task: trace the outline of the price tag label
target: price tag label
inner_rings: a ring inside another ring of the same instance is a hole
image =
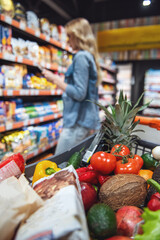
[[[35,123],[33,118],[32,120],[31,118],[30,123],[31,125]]]
[[[47,34],[46,37],[46,41],[48,41],[49,43],[50,39],[50,38]]]
[[[34,90],[34,95],[39,95],[39,90]]]
[[[58,96],[59,95],[61,94],[61,90],[59,88],[57,91]]]
[[[17,59],[18,62],[22,63],[23,61],[23,57],[22,56],[18,56]]]
[[[26,27],[24,22],[20,22],[20,29],[25,30]]]
[[[35,150],[34,152],[34,156],[38,155],[38,150]]]
[[[11,130],[13,128],[13,124],[9,122],[7,122],[6,125],[6,130]]]
[[[51,95],[55,95],[55,90],[51,90]]]
[[[5,16],[5,22],[8,22],[6,23],[11,24],[12,22],[12,18],[8,16]]]
[[[32,95],[34,95],[34,90],[32,88],[30,91],[31,96]]]
[[[49,70],[51,68],[51,64],[49,63],[47,63],[46,66]]]
[[[48,148],[44,147],[41,149],[42,151],[43,152]]]
[[[45,118],[41,117],[39,118],[40,122],[43,122],[45,120],[43,119]]]
[[[54,115],[54,118],[58,118],[58,114],[56,112]]]
[[[3,96],[3,91],[4,90],[0,89],[0,96]]]
[[[62,72],[62,66],[58,66],[58,71],[61,72]]]
[[[65,49],[66,47],[66,43],[62,43],[62,48]]]
[[[25,125],[23,126],[28,126],[28,120],[25,120],[23,124]]]
[[[39,37],[40,37],[40,31],[38,30],[36,30],[35,33],[36,36]]]
[[[11,89],[7,90],[7,95],[9,96],[13,96],[13,90],[9,90]]]

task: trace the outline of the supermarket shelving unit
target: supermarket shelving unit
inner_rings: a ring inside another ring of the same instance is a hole
[[[46,45],[50,45],[63,51],[66,51],[70,53],[72,49],[65,44],[57,41],[43,34],[39,31],[35,31],[32,29],[27,27],[22,23],[20,23],[13,19],[7,16],[0,15],[0,22],[2,25],[6,25],[11,27],[13,31],[17,32],[19,36],[24,36],[24,38],[28,38],[32,39],[37,42]],[[22,89],[18,90],[10,89],[0,89],[0,98],[5,99],[8,97],[36,97],[61,97],[63,92],[59,89],[48,90],[28,89]],[[51,115],[49,115],[36,118],[28,119],[24,121],[12,122],[5,122],[4,124],[0,124],[0,134],[10,130],[19,129],[26,126],[38,124],[43,122],[47,122],[62,118],[62,113],[58,112]],[[5,53],[0,53],[0,62],[4,64],[5,63],[14,63],[25,64],[33,69],[37,70],[37,62],[24,58],[21,56],[16,56],[11,54]],[[36,151],[29,153],[25,155],[25,159],[28,160],[51,148],[57,144],[57,139],[56,141],[51,142],[46,146],[42,148],[38,148]],[[52,64],[41,62],[41,66],[50,70],[55,71],[59,73],[65,73],[66,68],[57,64]]]
[[[0,22],[2,25],[6,25],[10,27],[14,32],[18,33],[18,36],[22,36],[27,39],[28,38],[33,40],[41,44],[50,45],[61,50],[61,51],[65,51],[72,54],[72,49],[65,44],[60,42],[56,41],[48,36],[45,35],[39,31],[35,31],[32,29],[25,26],[22,22],[20,23],[13,19],[7,16],[0,15]],[[116,88],[117,74],[117,70],[113,70],[101,64],[101,69],[108,73],[107,77],[102,80],[101,88],[99,90],[100,102],[106,106],[110,104],[115,104]],[[5,99],[8,97],[21,97],[25,98],[30,97],[61,97],[63,92],[59,89],[49,90],[25,89],[16,90],[12,89],[0,89],[0,98]],[[54,115],[50,115],[37,118],[29,119],[22,121],[12,123],[8,122],[0,125],[0,133],[11,130],[18,129],[26,126],[33,125],[58,119],[62,117],[62,113],[55,113]],[[25,65],[37,71],[38,67],[37,62],[24,58],[21,56],[16,56],[12,54],[4,53],[0,53],[0,63],[16,63]],[[60,66],[56,63],[52,64],[42,62],[38,63],[43,67],[56,72],[64,74],[67,68]],[[57,141],[55,141],[42,149],[38,149],[37,151],[26,156],[26,160],[27,160],[39,154],[56,145]],[[104,85],[111,86],[112,90],[107,90],[103,88]]]
[[[99,89],[99,97],[100,95],[99,101],[101,104],[107,107],[109,105],[115,104],[116,94],[117,90],[116,86],[117,82],[117,69],[112,69],[102,64],[100,64],[101,69],[106,72],[105,77],[102,77],[102,83]]]

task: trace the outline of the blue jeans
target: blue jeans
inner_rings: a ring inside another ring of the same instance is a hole
[[[56,147],[55,154],[59,154],[68,150],[78,144],[84,139],[90,135],[91,133],[91,129],[87,128],[81,126],[76,124],[76,125],[70,128],[63,128],[63,129],[60,135],[57,146]]]

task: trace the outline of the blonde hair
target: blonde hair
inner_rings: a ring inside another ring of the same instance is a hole
[[[76,50],[86,50],[92,54],[94,58],[97,69],[97,84],[98,86],[101,82],[101,71],[99,63],[99,56],[96,41],[92,31],[91,27],[89,23],[86,19],[82,18],[77,18],[67,23],[65,27],[67,35],[73,35],[75,38],[75,44]]]

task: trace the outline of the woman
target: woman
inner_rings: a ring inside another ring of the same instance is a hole
[[[43,71],[44,76],[50,81],[56,84],[60,88],[64,91],[62,98],[63,98],[64,109],[63,112],[63,128],[57,145],[55,154],[61,153],[67,150],[77,144],[88,136],[92,133],[100,128],[99,114],[99,110],[97,105],[93,103],[98,101],[98,88],[97,88],[100,83],[100,67],[98,61],[98,54],[96,42],[90,25],[87,20],[82,18],[78,18],[69,22],[65,27],[68,38],[69,43],[72,48],[74,52],[73,61],[66,72],[64,81],[58,76],[47,70]]]

